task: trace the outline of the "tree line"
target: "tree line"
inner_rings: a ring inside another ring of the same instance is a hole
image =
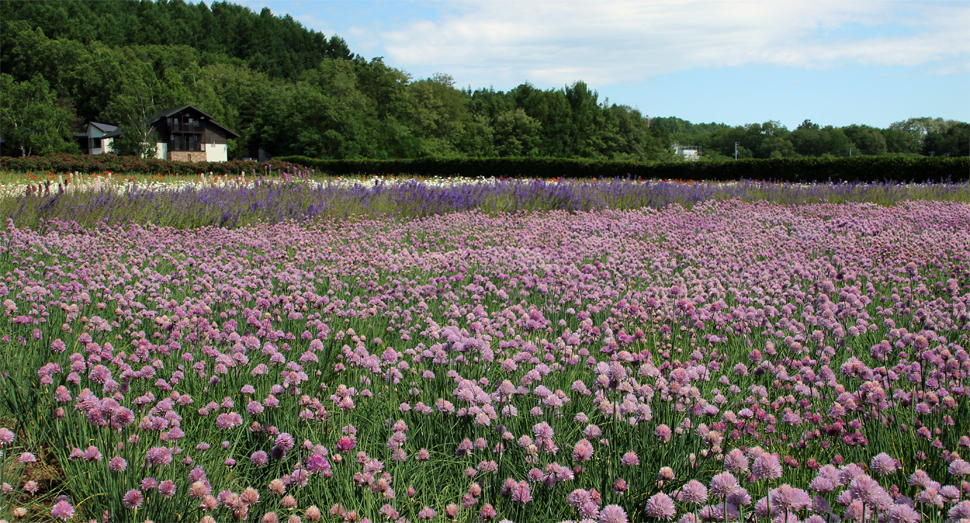
[[[5,139],[4,154],[40,154],[77,151],[72,135],[88,120],[119,125],[126,131],[114,143],[120,153],[139,154],[151,130],[145,123],[160,109],[192,103],[241,136],[230,143],[230,158],[251,157],[261,148],[274,155],[298,155],[323,158],[510,157],[529,156],[645,161],[674,159],[671,143],[699,145],[706,159],[733,158],[736,141],[739,157],[845,156],[851,154],[967,155],[968,124],[927,118],[906,120],[883,130],[866,126],[822,127],[807,120],[792,132],[776,122],[733,127],[722,124],[696,124],[676,118],[652,118],[629,106],[607,102],[581,80],[558,89],[541,89],[526,83],[508,91],[457,86],[447,73],[418,79],[385,63],[382,58],[366,59],[351,52],[342,39],[306,29],[289,16],[275,16],[265,7],[260,13],[226,2],[187,4],[181,0],[58,1],[4,0],[0,5],[0,131]]]
[[[674,117],[652,119],[652,124],[664,127],[678,143],[698,146],[710,160],[733,158],[736,152],[738,158],[831,157],[844,157],[857,155],[948,156],[967,156],[970,145],[970,124],[941,118],[912,118],[894,123],[883,129],[865,125],[852,125],[841,127],[823,126],[806,119],[792,131],[776,121],[734,127],[718,123],[696,124]]]

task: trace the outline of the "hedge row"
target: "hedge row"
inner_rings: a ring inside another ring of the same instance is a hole
[[[476,158],[454,159],[430,158],[399,160],[335,160],[290,156],[273,159],[313,168],[319,173],[337,175],[370,174],[512,178],[524,177],[545,179],[568,178],[607,178],[628,177],[644,179],[665,179],[703,181],[751,180],[801,183],[834,181],[853,182],[962,182],[970,179],[970,158],[905,157],[804,158],[758,159],[718,162],[675,162],[649,163],[553,158]]]
[[[68,172],[97,173],[103,172],[178,175],[194,175],[205,172],[220,175],[291,173],[304,168],[314,169],[318,174],[343,175],[378,174],[453,177],[537,178],[542,179],[573,178],[616,178],[665,179],[703,181],[751,180],[800,183],[833,181],[854,182],[962,182],[970,179],[970,158],[903,157],[808,158],[754,159],[719,162],[677,162],[647,163],[555,158],[432,158],[389,160],[340,160],[307,158],[302,156],[278,157],[269,162],[234,160],[227,162],[200,162],[192,163],[109,155],[51,155],[47,156],[0,157],[0,171],[64,173]]]
[[[117,174],[197,175],[201,173],[212,173],[217,175],[264,174],[275,173],[288,170],[292,172],[303,167],[279,161],[274,161],[261,163],[251,160],[234,160],[226,162],[184,162],[105,154],[97,155],[75,155],[56,154],[43,156],[0,157],[0,170],[5,172],[54,173],[78,172],[88,174],[111,172]]]

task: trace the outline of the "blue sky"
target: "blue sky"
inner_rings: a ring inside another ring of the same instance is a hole
[[[526,82],[543,89],[559,88],[582,79],[604,99],[637,108],[647,116],[677,116],[695,122],[721,122],[733,125],[777,120],[792,129],[805,119],[824,125],[864,124],[882,127],[907,118],[929,116],[970,122],[970,3],[966,0],[555,0],[421,1],[413,0],[229,0],[258,12],[268,6],[274,15],[290,14],[307,28],[346,39],[351,50],[369,59],[382,55],[387,64],[421,79],[439,72],[452,75],[458,87],[490,87],[504,91]]]

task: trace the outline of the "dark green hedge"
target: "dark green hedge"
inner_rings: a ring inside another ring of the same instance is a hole
[[[244,171],[247,175],[277,173],[281,171],[293,171],[304,167],[279,161],[274,161],[261,163],[250,160],[234,160],[226,162],[197,162],[193,163],[104,154],[98,155],[75,155],[56,154],[42,156],[0,157],[0,171],[39,173],[51,172],[56,174],[60,173],[77,172],[88,174],[111,172],[117,174],[128,174],[197,175],[201,173],[212,173],[218,175],[238,175]]]
[[[666,179],[703,181],[754,180],[784,182],[881,182],[885,181],[917,183],[946,181],[959,182],[970,180],[970,158],[908,157],[805,158],[759,159],[718,162],[680,162],[646,163],[554,158],[430,158],[395,160],[340,160],[316,159],[298,156],[274,158],[271,162],[242,161],[191,163],[110,155],[47,155],[49,156],[0,157],[0,171],[68,173],[76,171],[89,174],[106,172],[177,175],[194,175],[205,172],[221,175],[290,173],[305,168],[332,175],[354,175],[361,174],[514,178],[615,178]]]
[[[753,180],[783,182],[882,182],[886,181],[915,183],[948,181],[961,182],[970,179],[970,158],[931,158],[881,157],[777,159],[758,159],[718,162],[680,162],[646,163],[553,158],[431,158],[400,160],[332,160],[293,156],[274,159],[305,166],[330,175],[349,175],[362,174],[517,178],[522,177],[546,179],[565,178],[610,178],[623,177],[704,181]]]

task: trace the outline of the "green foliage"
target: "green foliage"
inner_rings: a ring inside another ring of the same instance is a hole
[[[312,168],[319,172],[334,175],[372,174],[514,178],[569,179],[609,178],[668,179],[691,181],[717,181],[750,180],[802,183],[825,182],[881,182],[885,181],[919,183],[948,181],[959,182],[970,179],[970,158],[914,158],[892,157],[822,158],[792,158],[758,159],[721,162],[643,162],[550,158],[429,158],[402,160],[326,160],[292,156],[278,159]]]
[[[369,61],[351,53],[343,39],[307,30],[289,16],[275,16],[267,7],[258,12],[225,2],[187,4],[183,1],[119,0],[108,2],[3,0],[0,21],[0,68],[18,84],[29,83],[45,93],[37,78],[47,83],[46,107],[51,96],[76,131],[85,120],[120,125],[125,132],[115,143],[126,155],[152,155],[150,129],[145,123],[160,110],[192,103],[241,136],[229,142],[229,157],[256,157],[260,148],[272,155],[341,159],[546,157],[643,162],[675,160],[671,144],[699,146],[705,160],[754,159],[864,155],[967,155],[967,134],[959,122],[916,117],[881,129],[866,126],[822,127],[807,120],[792,132],[776,121],[735,126],[715,123],[694,123],[674,117],[649,117],[628,106],[611,104],[581,80],[558,89],[540,89],[526,82],[506,92],[489,89],[456,89],[453,77],[442,73],[418,80],[376,58]],[[55,141],[42,147],[4,148],[8,155],[58,151],[71,145]]]
[[[163,160],[133,156],[120,156],[111,154],[85,155],[54,154],[42,156],[0,157],[0,171],[11,172],[42,173],[65,173],[102,174],[108,172],[120,174],[197,175],[201,173],[211,173],[217,175],[236,175],[255,176],[275,174],[288,171],[292,172],[299,166],[278,160],[262,163],[250,160],[233,160],[226,162],[184,162]]]
[[[953,122],[944,130],[938,131],[934,130],[927,133],[923,148],[923,154],[933,156],[966,156],[970,155],[970,124],[958,122]]]
[[[9,74],[0,74],[0,126],[3,130],[3,136],[7,142],[6,147],[16,150],[20,155],[45,154],[60,152],[75,152],[79,149],[72,139],[73,131],[73,111],[69,105],[62,103],[50,89],[46,80],[37,73],[28,81],[18,82]]]

